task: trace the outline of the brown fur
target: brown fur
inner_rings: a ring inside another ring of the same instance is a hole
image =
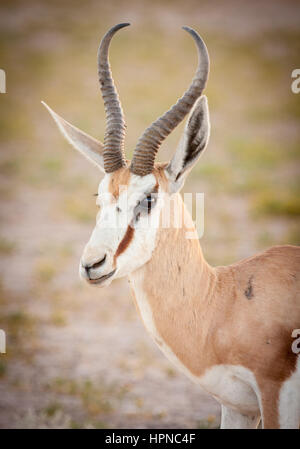
[[[158,333],[179,359],[195,376],[200,376],[212,366],[221,364],[241,365],[251,370],[255,376],[262,394],[264,413],[265,427],[278,427],[277,403],[280,386],[295,370],[297,357],[291,350],[292,340],[291,336],[292,330],[300,326],[300,283],[297,277],[300,267],[300,248],[291,246],[282,246],[274,247],[260,254],[227,267],[212,268],[205,262],[198,240],[186,240],[185,235],[186,229],[160,228],[152,258],[142,269],[144,273],[144,288],[150,303]],[[251,300],[246,299],[245,292],[248,288],[251,279]],[[178,201],[182,201],[178,194]]]
[[[192,221],[182,202],[181,196],[177,193],[176,200],[183,209],[185,226],[181,228],[162,228],[158,229],[157,244],[150,261],[140,269],[144,272],[144,288],[150,303],[156,327],[160,336],[192,374],[200,377],[210,368],[216,365],[240,365],[252,371],[256,378],[261,393],[265,428],[279,427],[277,403],[281,384],[295,371],[297,357],[291,350],[292,341],[291,334],[293,329],[300,327],[300,282],[299,278],[300,258],[300,248],[291,246],[278,246],[229,266],[213,268],[204,259],[198,239],[190,240],[185,238],[186,231],[197,233]],[[113,173],[110,185],[110,191],[116,199],[121,185],[128,185],[130,178],[129,168],[123,168]],[[168,183],[164,170],[166,164],[156,164],[153,173],[161,189],[168,192]],[[133,238],[134,228],[129,226],[126,233],[117,250],[115,258],[126,250]]]
[[[120,187],[124,186],[128,186],[130,178],[131,175],[128,167],[121,167],[121,168],[114,172],[112,174],[109,186],[109,191],[113,196],[116,200],[119,196],[120,190]]]

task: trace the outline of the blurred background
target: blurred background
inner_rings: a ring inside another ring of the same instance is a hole
[[[29,0],[25,2],[2,0],[0,8],[0,68],[6,71],[8,93],[0,95],[0,171],[1,225],[0,238],[1,266],[0,327],[7,333],[7,353],[0,356],[0,427],[54,428],[129,427],[211,428],[219,426],[220,412],[218,404],[176,370],[159,351],[146,333],[132,303],[126,279],[113,282],[109,289],[94,289],[80,282],[78,276],[79,258],[93,228],[96,214],[94,192],[102,175],[65,142],[40,101],[44,100],[68,121],[101,140],[105,129],[104,110],[97,79],[96,56],[99,40],[109,27],[123,21],[130,21],[133,26],[118,33],[111,45],[111,64],[126,116],[128,127],[126,145],[130,156],[141,131],[180,97],[193,77],[197,59],[194,43],[180,27],[187,24],[198,30],[207,43],[211,59],[211,73],[206,92],[210,105],[212,128],[210,145],[186,183],[185,192],[205,192],[205,231],[201,243],[206,259],[213,265],[226,265],[276,244],[299,244],[299,220],[300,96],[291,92],[291,71],[300,66],[300,2],[287,0],[221,1],[106,1]],[[181,125],[165,142],[159,154],[160,160],[170,158],[182,131]]]

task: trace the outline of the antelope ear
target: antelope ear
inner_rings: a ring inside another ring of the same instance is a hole
[[[204,151],[208,143],[210,132],[210,125],[208,105],[206,96],[201,96],[195,104],[190,114],[185,127],[184,132],[177,149],[172,159],[166,168],[167,174],[171,182],[170,189],[170,193],[174,193],[182,187],[188,173],[198,160],[200,156]]]
[[[53,111],[46,103],[42,101],[42,103],[47,109],[51,115],[60,130],[69,143],[77,150],[82,154],[90,161],[98,167],[104,172],[103,151],[104,147],[102,143],[95,139],[69,123]]]

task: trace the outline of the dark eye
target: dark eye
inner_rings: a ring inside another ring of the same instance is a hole
[[[156,202],[156,196],[152,194],[153,195],[148,195],[140,202],[140,206],[142,210],[148,212],[149,214],[151,210],[154,206]]]

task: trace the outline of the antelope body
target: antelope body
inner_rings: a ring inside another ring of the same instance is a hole
[[[98,55],[99,79],[107,115],[107,128],[103,144],[71,125],[46,106],[60,129],[71,144],[105,173],[98,190],[97,204],[100,208],[95,228],[84,250],[80,263],[80,274],[88,282],[101,287],[108,286],[113,279],[129,275],[134,300],[145,326],[154,340],[168,358],[221,403],[222,411],[221,428],[256,428],[261,418],[263,428],[298,428],[300,420],[300,358],[292,349],[292,332],[300,327],[300,248],[292,246],[277,246],[255,256],[226,267],[211,267],[204,259],[194,224],[179,193],[186,176],[207,145],[210,130],[207,100],[202,94],[208,77],[209,59],[205,44],[195,30],[185,27],[195,41],[199,58],[198,69],[190,87],[174,106],[148,128],[139,140],[131,164],[124,157],[124,142],[125,124],[121,106],[112,78],[108,58],[108,48],[114,32],[129,24],[119,24],[107,32],[100,45]],[[184,118],[190,112],[181,141],[170,163],[155,163],[155,156],[162,141]],[[170,227],[162,226],[161,215],[171,200],[184,217],[182,227],[176,226],[174,211],[170,215]],[[156,226],[149,226],[149,216],[155,222]]]

